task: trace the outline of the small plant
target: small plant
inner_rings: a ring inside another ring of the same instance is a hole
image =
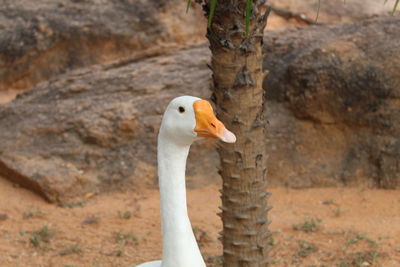
[[[38,217],[42,217],[46,214],[39,209],[40,208],[33,209],[31,206],[28,210],[23,213],[23,219],[28,219]]]
[[[72,202],[68,202],[60,204],[59,205],[59,206],[64,207],[72,208],[76,207],[80,207],[84,206],[87,202],[87,200],[78,200],[80,201]]]
[[[392,13],[393,17],[395,13],[400,2],[400,0],[396,0],[396,1],[393,8]],[[385,4],[387,1],[389,0],[385,0]]]
[[[360,241],[364,240],[368,242],[368,243],[374,247],[377,247],[377,242],[374,240],[363,234],[357,233],[354,237],[350,239],[345,243],[346,247],[350,246]]]
[[[338,206],[334,212],[335,217],[339,217],[344,213],[350,211],[348,210],[343,210],[339,207]]]
[[[206,260],[207,266],[214,267],[218,266],[222,266],[223,264],[223,260],[222,256],[210,256],[206,257]]]
[[[64,256],[74,254],[80,254],[82,253],[82,249],[80,248],[75,244],[70,246],[64,248],[64,249],[60,251],[59,255],[62,256]]]
[[[132,215],[134,216],[138,216],[140,213],[141,209],[141,205],[140,204],[136,204],[135,207],[135,209]]]
[[[326,199],[322,201],[322,204],[325,205],[330,205],[334,204],[334,203],[333,199]]]
[[[117,249],[111,254],[117,257],[122,257],[126,254],[125,253],[123,248],[119,248]]]
[[[319,249],[317,247],[315,244],[302,240],[298,240],[299,248],[296,254],[301,257],[306,257],[315,252]]]
[[[2,230],[0,233],[0,237],[3,238],[8,238],[9,236],[9,232],[5,230]]]
[[[137,213],[141,211],[141,206],[142,205],[138,204],[135,206],[135,210]]]
[[[19,231],[20,236],[24,236],[28,233],[24,231]]]
[[[371,265],[375,266],[379,257],[381,257],[381,254],[377,251],[373,250],[371,251],[365,251],[353,253],[349,254],[344,261],[341,262],[339,266],[342,267],[354,266],[359,267],[369,266]]]
[[[320,230],[321,229],[321,225],[322,220],[318,218],[312,218],[306,220],[302,223],[298,224],[292,226],[294,230],[298,231],[311,232],[316,232]]]
[[[199,227],[194,227],[192,228],[197,242],[200,247],[204,247],[207,243],[211,242],[212,240],[210,236],[209,232],[204,230]]]
[[[131,245],[129,244],[137,245],[139,240],[137,236],[131,232],[127,233],[123,233],[122,231],[117,231],[119,232],[114,232],[113,235],[115,242],[122,245]]]
[[[271,236],[270,238],[269,236],[267,243],[268,241],[268,245],[272,248],[276,246],[275,245],[277,244],[277,242],[275,238]]]
[[[99,222],[99,217],[92,215],[94,216],[91,216],[85,219],[82,223],[83,225],[98,224]]]
[[[121,219],[130,219],[132,217],[132,213],[131,211],[127,211],[123,212],[119,211],[118,214]]]
[[[334,231],[328,232],[325,234],[332,235],[345,235],[346,232],[342,230],[343,231]]]
[[[47,227],[49,226],[43,226],[43,227],[33,232],[31,237],[30,241],[35,247],[39,247],[41,246],[42,242],[47,243],[49,243],[51,239],[51,238],[56,234]]]
[[[101,264],[102,263],[96,260],[95,259],[92,263],[92,267],[103,267],[103,265]]]

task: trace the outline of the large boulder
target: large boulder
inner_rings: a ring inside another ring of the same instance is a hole
[[[168,102],[178,95],[193,94],[207,97],[208,93],[209,77],[210,72],[206,66],[209,58],[209,51],[203,46],[194,47],[167,55],[154,57],[139,61],[122,61],[81,69],[40,84],[11,102],[0,106],[0,173],[24,186],[31,188],[51,201],[62,202],[87,192],[95,192],[116,187],[154,185],[156,177],[156,136],[163,112]],[[212,144],[205,142],[195,150],[200,159],[196,161],[209,165],[206,169],[202,164],[189,164],[188,173],[195,185],[203,181],[195,181],[199,171],[204,178],[210,170],[216,178],[215,155],[208,157],[200,155],[205,151],[209,152]]]
[[[173,45],[186,45],[204,41],[206,22],[200,5],[196,5],[186,14],[186,1],[178,0],[142,0],[138,1],[128,0],[124,1],[114,0],[15,0],[13,1],[2,1],[0,8],[0,91],[7,91],[11,96],[19,91],[28,89],[40,82],[77,68],[108,62],[136,54],[141,54],[143,50],[158,48]],[[389,0],[385,5],[378,0],[350,0],[344,5],[342,0],[332,0],[322,1],[319,22],[346,21],[354,21],[377,15],[388,15],[395,0]],[[313,0],[296,1],[280,0],[269,0],[278,15],[290,18],[293,13],[301,20],[294,24],[303,23],[302,18],[309,22],[315,19],[317,8],[317,1]],[[274,14],[271,17],[272,27],[290,24]]]
[[[135,54],[140,54],[144,50],[171,44],[185,45],[197,42],[205,35],[205,20],[199,8],[189,14],[185,12],[186,5],[184,1],[178,0],[128,0],[124,1],[116,0],[15,0],[13,1],[3,1],[0,5],[0,90],[23,90],[28,89],[39,82],[47,80],[54,76],[77,68],[111,61]]]
[[[270,175],[274,180],[293,186],[334,185],[354,185],[362,183],[385,188],[400,188],[400,52],[400,17],[384,19],[376,19],[350,24],[295,29],[267,34],[266,46],[265,68],[271,72],[264,84],[270,104],[267,113],[271,120],[270,133],[271,142],[270,161],[277,164],[270,165]]]
[[[295,15],[307,21],[314,22],[318,16],[317,22],[321,23],[330,22],[354,22],[377,16],[390,16],[394,7],[396,0],[352,0],[348,1],[338,0],[331,0],[327,1],[321,0],[319,5],[319,0],[300,0],[296,1],[292,0],[269,0],[268,2],[278,14],[285,16]],[[318,11],[318,6],[320,7],[319,12]]]
[[[363,184],[388,188],[400,188],[400,91],[400,37],[399,32],[400,18],[370,20],[354,24],[295,28],[285,31],[267,32],[265,68],[271,72],[265,82],[268,100],[266,112],[269,119],[268,133],[269,179],[272,184],[298,187]],[[171,98],[185,93],[207,98],[210,73],[207,65],[210,55],[205,44],[164,55],[155,54],[146,59],[132,58],[80,69],[42,83],[12,102],[0,106],[0,173],[11,179],[40,193],[51,201],[66,201],[72,197],[117,187],[156,185],[156,137],[163,110]],[[188,164],[188,184],[192,186],[220,181],[217,172],[218,160],[212,141],[194,145]]]

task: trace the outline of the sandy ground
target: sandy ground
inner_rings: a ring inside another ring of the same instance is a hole
[[[117,192],[101,195],[90,196],[62,207],[46,202],[36,195],[5,180],[0,178],[0,267],[95,266],[134,266],[139,263],[160,258],[161,252],[158,190]],[[400,196],[399,191],[336,188],[298,190],[273,187],[270,202],[274,207],[270,213],[271,224],[270,229],[273,233],[270,243],[272,247],[270,255],[272,266],[400,266]],[[204,257],[208,260],[210,266],[216,266],[219,260],[217,256],[221,254],[221,245],[217,239],[221,226],[220,218],[216,216],[220,203],[218,187],[213,186],[188,191],[188,202],[191,221],[198,237]]]

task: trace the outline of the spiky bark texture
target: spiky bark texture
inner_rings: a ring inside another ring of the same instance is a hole
[[[237,135],[237,141],[234,145],[230,144],[221,144],[218,149],[221,159],[221,173],[223,180],[221,215],[223,222],[222,240],[223,244],[224,266],[228,267],[247,266],[268,266],[268,239],[270,235],[268,229],[267,213],[270,208],[267,202],[266,158],[265,129],[266,121],[263,114],[264,96],[262,85],[265,74],[262,67],[263,57],[263,34],[269,11],[265,4],[265,0],[253,0],[249,31],[246,37],[245,10],[246,0],[218,0],[211,26],[208,30],[207,36],[212,54],[211,68],[213,72],[213,99],[216,104],[218,117]],[[206,1],[204,8],[207,12],[211,1]]]

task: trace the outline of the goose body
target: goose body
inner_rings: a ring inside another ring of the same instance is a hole
[[[161,267],[161,260],[157,261],[154,261],[141,264],[136,267]]]
[[[193,142],[200,137],[213,138],[217,138],[225,142],[233,143],[237,140],[234,134],[227,130],[223,124],[215,117],[210,103],[197,97],[185,96],[181,96],[172,100],[164,113],[158,137],[158,145],[157,149],[159,186],[160,190],[161,221],[163,240],[162,246],[163,250],[162,260],[149,262],[136,266],[139,267],[204,267],[206,266],[201,254],[192,229],[187,210],[186,197],[185,176],[186,162],[190,147]]]

